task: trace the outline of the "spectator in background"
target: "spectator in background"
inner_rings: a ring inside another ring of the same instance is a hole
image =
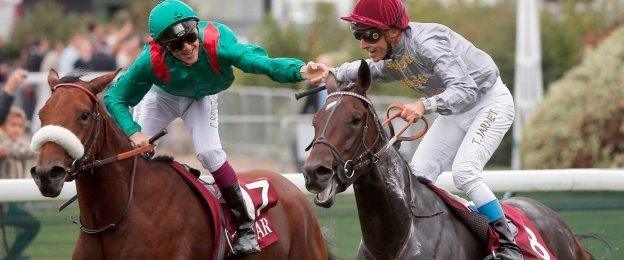
[[[91,59],[89,68],[93,71],[113,71],[118,68],[117,67],[115,56],[111,53],[109,53],[105,52],[100,49],[101,50],[95,50]]]
[[[17,107],[13,106],[9,111],[5,121],[0,127],[0,156],[0,178],[4,179],[29,178],[31,176],[25,172],[24,165],[25,160],[34,159],[36,155],[30,148],[28,139],[25,135],[26,120],[26,116],[23,110]]]
[[[69,40],[67,46],[63,50],[60,55],[58,69],[59,74],[64,75],[69,73],[75,69],[75,64],[80,58],[79,46],[86,40],[83,35],[78,34],[74,34]]]
[[[30,72],[40,72],[42,62],[46,53],[48,52],[49,48],[49,42],[44,38],[39,38],[29,47],[22,60],[23,68]],[[33,113],[34,115],[35,106],[37,102],[37,92],[38,87],[36,83],[29,83],[24,85],[18,93],[19,104],[24,110],[28,118],[32,118]]]
[[[82,46],[81,53],[81,58],[76,67],[87,70],[96,71],[112,71],[117,68],[115,58],[112,50],[112,46],[107,45],[106,41],[105,28],[102,26],[95,23],[89,23],[88,27],[89,33],[89,44],[90,50],[86,48],[88,46]]]
[[[51,50],[47,52],[45,56],[41,65],[41,71],[45,73],[50,71],[50,69],[54,69],[58,70],[60,59],[61,52],[63,52],[64,46],[62,42],[56,42]],[[47,83],[47,81],[43,81],[38,84],[37,92],[36,98],[37,102],[35,106],[34,111],[38,111],[45,103],[50,95],[50,88]],[[31,117],[30,128],[30,132],[33,133],[37,131],[41,127],[39,117],[35,115]]]
[[[107,46],[112,49],[112,53],[116,54],[121,46],[123,41],[129,37],[133,30],[134,26],[131,20],[127,20],[120,29],[113,26],[110,26],[107,31],[105,36],[104,41]]]
[[[92,60],[94,52],[94,48],[91,42],[85,38],[80,39],[75,46],[78,53],[78,58],[73,65],[73,69],[70,71],[68,73],[76,69],[80,70],[89,71],[94,71],[92,67]]]
[[[0,92],[0,125],[4,124],[10,109],[13,103],[14,99],[15,92],[16,90],[26,77],[27,71],[21,69],[17,69],[11,74],[3,88]]]
[[[1,37],[0,38],[0,65],[4,64],[6,65],[5,61],[4,52],[5,39]],[[3,82],[3,80],[0,76],[0,82]],[[0,72],[1,74],[1,70]]]
[[[41,38],[37,40],[30,46],[26,55],[25,64],[24,68],[29,71],[34,72],[39,72],[41,67],[42,62],[46,53],[48,52],[49,48],[49,43],[46,38]]]
[[[58,70],[60,59],[61,54],[64,48],[64,46],[62,42],[55,42],[52,47],[45,55],[41,64],[41,68],[40,71],[43,72],[47,72],[51,70],[49,69],[54,69]]]
[[[3,83],[7,81],[9,76],[10,68],[10,66],[6,63],[5,63],[0,60],[0,83]]]
[[[18,69],[13,72],[0,92],[0,178],[29,178],[30,176],[24,171],[22,159],[30,158],[34,158],[34,154],[29,150],[29,142],[24,137],[24,133],[26,120],[25,113],[21,110],[17,108],[11,108],[16,90],[26,77],[27,72],[22,69]],[[35,218],[20,203],[8,203],[8,210],[3,218],[6,225],[15,227],[16,231],[16,237],[10,249],[8,259],[23,259],[22,254],[27,245],[29,245],[39,231],[40,227],[39,221]],[[3,207],[0,207],[0,214],[4,215],[3,211]]]
[[[89,22],[87,26],[88,33],[88,40],[93,47],[98,48],[102,48],[102,46],[106,44],[101,41],[102,37],[103,38],[104,31],[103,27],[94,22]]]
[[[25,172],[24,165],[25,161],[29,159],[34,159],[36,155],[30,148],[29,141],[24,134],[25,133],[26,117],[24,111],[16,107],[12,107],[10,110],[6,119],[0,128],[0,178],[18,179],[29,178],[31,176]],[[22,203],[8,203],[8,210],[4,218],[6,226],[13,226],[16,234],[15,239],[9,251],[8,259],[23,259],[22,253],[27,246],[34,240],[40,229],[40,223],[38,219],[34,217]]]
[[[116,54],[116,63],[119,68],[128,68],[140,53],[142,49],[143,43],[140,36],[134,35],[125,40],[121,43],[118,51]]]

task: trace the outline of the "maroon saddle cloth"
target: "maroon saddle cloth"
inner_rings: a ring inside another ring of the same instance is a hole
[[[509,204],[502,203],[503,210],[508,220],[510,220],[517,230],[515,237],[516,242],[519,246],[525,260],[556,260],[557,258],[547,247],[539,231],[531,220],[519,209]],[[453,209],[453,213],[459,217],[488,250],[487,252],[491,252],[499,247],[498,239],[498,235],[490,225],[485,217],[475,212],[470,209],[455,197],[443,189],[437,186],[427,179],[420,177],[417,179],[426,185],[437,194]]]
[[[211,183],[207,183],[197,178],[197,170],[192,169],[196,173],[191,173],[191,168],[174,161],[169,164],[186,182],[209,210],[213,219],[218,221],[213,222],[213,229],[215,232],[215,237],[220,238],[215,240],[215,248],[219,249],[212,259],[220,259],[224,254],[225,250],[229,250],[228,241],[233,241],[236,231],[235,224],[229,210],[223,201],[216,185]],[[248,207],[248,212],[254,212],[256,234],[261,249],[262,249],[274,243],[279,239],[267,214],[268,210],[277,204],[278,200],[278,195],[268,179],[259,179],[249,180],[239,179],[242,193]]]

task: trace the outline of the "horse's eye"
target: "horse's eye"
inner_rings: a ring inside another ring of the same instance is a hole
[[[89,119],[90,115],[90,113],[88,112],[82,112],[80,115],[79,119],[83,121],[85,121]]]
[[[352,117],[350,123],[353,125],[357,125],[362,121],[361,117],[357,116],[353,116],[355,117]]]

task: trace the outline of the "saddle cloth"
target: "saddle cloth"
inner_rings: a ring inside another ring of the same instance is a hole
[[[419,181],[424,184],[437,194],[443,200],[464,223],[480,241],[483,246],[488,249],[487,253],[491,252],[499,247],[498,235],[488,223],[486,217],[479,214],[470,209],[466,201],[452,194],[437,186],[429,180],[422,177],[418,177]],[[556,260],[557,258],[546,246],[539,231],[531,220],[519,209],[511,205],[503,202],[502,207],[506,217],[517,229],[515,240],[520,248],[525,260]]]
[[[223,259],[224,251],[227,246],[225,238],[229,235],[227,240],[231,242],[234,238],[236,229],[235,224],[228,208],[222,199],[217,187],[212,183],[206,183],[197,178],[199,171],[174,161],[169,164],[186,182],[192,189],[212,214],[212,219],[217,220],[214,224],[213,229],[215,233],[215,237],[223,239],[215,239],[215,248],[220,249],[214,251],[222,251],[212,259]],[[270,220],[267,215],[267,211],[278,203],[278,195],[268,179],[259,179],[251,180],[239,179],[242,193],[248,207],[248,212],[254,212],[256,234],[261,250],[279,240]]]

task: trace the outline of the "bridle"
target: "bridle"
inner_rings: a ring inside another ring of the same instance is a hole
[[[71,164],[69,169],[65,169],[68,175],[66,181],[69,182],[78,178],[80,173],[86,170],[92,170],[95,168],[94,163],[95,162],[94,153],[96,142],[99,136],[102,123],[102,118],[99,106],[99,101],[95,94],[86,88],[80,85],[71,83],[61,83],[56,85],[52,89],[52,94],[59,88],[76,88],[82,90],[90,99],[93,103],[91,117],[93,122],[93,126],[90,130],[86,138],[83,142],[87,148],[82,157],[74,159]],[[90,160],[92,161],[89,165],[85,163]]]
[[[338,96],[339,98],[337,102],[333,107],[329,115],[319,136],[314,139],[306,149],[306,152],[318,144],[326,145],[331,151],[334,158],[337,163],[337,175],[338,179],[345,187],[354,182],[355,171],[367,165],[376,163],[379,158],[380,153],[385,151],[380,151],[374,152],[372,149],[378,144],[380,137],[385,140],[380,122],[375,112],[371,101],[365,96],[349,91],[338,91],[329,94],[327,98]],[[361,132],[359,144],[353,159],[344,160],[337,148],[326,139],[326,132],[330,122],[335,112],[340,105],[344,96],[351,96],[357,98],[365,103],[367,107],[367,113],[363,120],[364,127]],[[368,114],[372,114],[378,134],[374,141],[371,145],[367,145],[365,141],[366,134],[369,130],[368,119]],[[353,89],[354,84],[346,88],[348,90]]]
[[[80,90],[87,94],[93,103],[91,117],[93,121],[93,125],[87,137],[83,142],[88,148],[82,157],[75,159],[71,164],[70,168],[65,171],[68,173],[67,182],[78,179],[81,172],[88,170],[93,174],[95,168],[110,163],[117,161],[121,159],[119,155],[101,160],[96,160],[94,153],[95,148],[102,125],[102,120],[104,120],[100,111],[100,106],[99,101],[96,95],[86,88],[80,85],[71,83],[62,83],[55,85],[52,89],[53,94],[58,88],[75,88]],[[137,167],[138,158],[137,156],[140,152],[129,152],[130,154],[123,158],[134,157],[133,166],[129,186],[129,195],[124,209],[120,216],[112,223],[99,228],[91,229],[85,227],[80,217],[77,221],[72,219],[72,222],[80,226],[81,231],[88,234],[97,234],[110,229],[115,228],[127,213],[133,197],[135,175]],[[61,209],[65,207],[70,203],[75,200],[75,196],[69,202],[64,204]],[[139,151],[139,149],[134,150]]]

